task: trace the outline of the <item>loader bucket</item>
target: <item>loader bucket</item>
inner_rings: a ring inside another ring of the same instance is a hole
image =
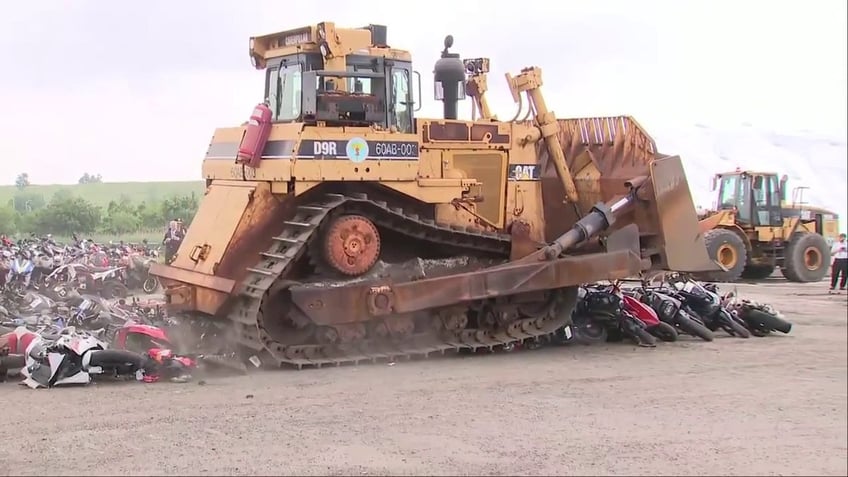
[[[699,225],[696,211],[680,157],[676,156],[667,156],[654,160],[650,165],[651,176],[660,228],[664,243],[663,252],[667,268],[674,271],[693,272],[716,271],[719,267],[709,258],[703,236]]]

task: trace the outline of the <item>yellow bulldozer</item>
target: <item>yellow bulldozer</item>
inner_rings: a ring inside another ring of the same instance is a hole
[[[542,97],[542,70],[533,66],[505,79],[519,110],[511,121],[496,121],[486,101],[488,58],[464,59],[450,51],[454,40],[449,35],[434,70],[435,98],[443,102],[444,118],[417,118],[421,94],[409,52],[388,46],[386,26],[344,28],[326,22],[251,38],[248,51],[254,67],[265,74],[265,100],[242,126],[216,129],[201,166],[208,188],[172,264],[151,267],[164,285],[169,308],[230,321],[237,341],[255,364],[307,366],[416,355],[448,350],[487,348],[541,338],[568,325],[580,283],[634,276],[651,269],[690,271],[718,270],[708,258],[680,158],[659,153],[653,139],[630,116],[557,119]],[[458,103],[469,96],[480,117],[471,121],[458,119]]]
[[[780,178],[774,172],[760,172],[739,169],[729,172],[716,174],[712,181],[712,190],[719,192],[716,210],[703,215],[699,223],[711,259],[721,264],[721,270],[701,274],[700,278],[713,281],[734,282],[741,278],[760,279],[770,276],[778,266],[784,277],[793,282],[813,282],[821,280],[826,274],[830,264],[830,250],[828,240],[834,240],[838,234],[838,216],[831,211],[806,205],[803,200],[803,188],[794,188],[792,202],[786,200],[787,175]]]

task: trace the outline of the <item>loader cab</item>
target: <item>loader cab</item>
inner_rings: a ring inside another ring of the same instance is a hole
[[[718,209],[723,210],[735,209],[738,223],[754,227],[780,227],[784,223],[781,208],[781,201],[784,196],[786,177],[779,179],[776,174],[737,171],[730,173],[719,174],[714,177],[713,188],[718,188]]]
[[[412,80],[413,72],[411,62],[394,60],[378,56],[350,55],[346,56],[346,71],[324,71],[324,59],[320,53],[299,53],[267,60],[265,75],[265,98],[271,109],[273,122],[303,122],[309,124],[323,123],[329,126],[364,126],[377,125],[385,129],[396,128],[398,132],[410,133],[414,131]]]

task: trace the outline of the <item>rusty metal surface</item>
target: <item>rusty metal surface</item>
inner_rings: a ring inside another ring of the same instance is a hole
[[[623,278],[637,275],[640,270],[640,257],[628,251],[621,251],[563,258],[553,261],[526,262],[473,272],[396,284],[351,285],[332,289],[321,287],[297,286],[291,288],[292,300],[308,318],[318,325],[329,325],[368,321],[381,314],[400,314],[416,312],[490,298],[566,287],[608,279]]]
[[[586,211],[597,202],[606,202],[617,196],[628,192],[626,182],[650,175],[649,165],[657,153],[655,142],[633,118],[625,116],[614,117],[563,119],[558,120],[560,130],[558,137],[580,198],[579,204],[582,211]],[[542,189],[546,220],[546,239],[551,240],[568,230],[578,218],[573,209],[562,201],[565,191],[557,175],[553,160],[544,144],[536,143],[536,150],[542,169]],[[638,224],[643,231],[651,231],[651,225],[646,219]]]
[[[703,236],[699,228],[697,216],[683,168],[681,160],[677,155],[656,160],[651,163],[651,174],[659,222],[664,244],[662,251],[666,269],[678,271],[694,272],[719,270],[716,264],[709,258]]]
[[[165,295],[172,303],[172,309],[203,312],[212,315],[216,314],[240,281],[249,274],[245,263],[252,263],[262,250],[268,247],[272,237],[282,230],[285,218],[291,214],[293,203],[285,198],[281,199],[270,192],[269,183],[247,183],[252,192],[249,200],[237,207],[230,203],[228,208],[207,210],[207,214],[230,214],[237,222],[233,230],[223,238],[230,238],[228,243],[219,242],[217,246],[223,248],[217,255],[217,262],[204,269],[207,273],[174,266],[155,264],[151,266],[150,273],[162,279]],[[198,243],[202,244],[206,237],[222,235],[213,216],[204,227],[204,222],[192,223],[191,233],[198,238]],[[192,292],[190,300],[185,291],[172,291],[171,287],[182,287],[186,285],[196,288],[197,292]],[[184,241],[180,251],[188,254],[194,244]],[[233,186],[227,181],[216,181],[212,184],[223,182],[219,187],[224,188],[228,187],[241,188],[237,185]]]
[[[488,347],[517,341],[543,339],[569,322],[575,296],[573,285],[582,282],[633,276],[645,265],[626,238],[611,243],[624,249],[541,262],[532,254],[516,262],[509,263],[510,241],[508,236],[444,227],[361,196],[355,197],[331,194],[320,200],[301,207],[265,255],[284,258],[264,260],[252,268],[256,273],[244,283],[230,319],[236,324],[242,344],[264,354],[265,360],[277,365],[316,366],[392,356],[406,356],[462,348]],[[297,264],[309,259],[310,243],[320,239],[321,224],[337,214],[365,214],[378,225],[410,237],[425,237],[432,246],[449,245],[474,255],[489,253],[504,263],[477,271],[426,278],[415,274],[387,280],[305,283],[276,279],[291,276]],[[478,315],[474,324],[468,319],[472,306]]]
[[[346,215],[334,219],[329,225],[324,233],[323,242],[324,256],[330,267],[344,275],[351,276],[357,276],[365,273],[376,263],[380,255],[381,247],[380,235],[374,223],[366,217],[359,215]]]

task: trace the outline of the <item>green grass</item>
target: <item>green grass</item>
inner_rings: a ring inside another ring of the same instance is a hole
[[[161,200],[168,197],[189,195],[193,192],[197,194],[202,194],[206,184],[202,181],[180,181],[178,182],[136,182],[83,184],[63,185],[59,184],[51,185],[30,185],[23,190],[30,194],[41,194],[46,202],[49,202],[54,193],[61,190],[67,190],[95,205],[106,207],[113,200],[118,200],[122,195],[127,197],[134,203],[147,202]],[[0,205],[4,205],[14,198],[19,191],[14,185],[1,185],[0,190]]]
[[[153,246],[159,246],[164,238],[165,228],[164,224],[162,229],[145,230],[119,235],[101,234],[103,233],[84,234],[79,238],[91,239],[96,243],[102,244],[110,242],[118,242],[122,240],[127,243],[140,243],[145,239]],[[73,238],[62,236],[54,235],[53,239],[60,243],[71,243]]]

